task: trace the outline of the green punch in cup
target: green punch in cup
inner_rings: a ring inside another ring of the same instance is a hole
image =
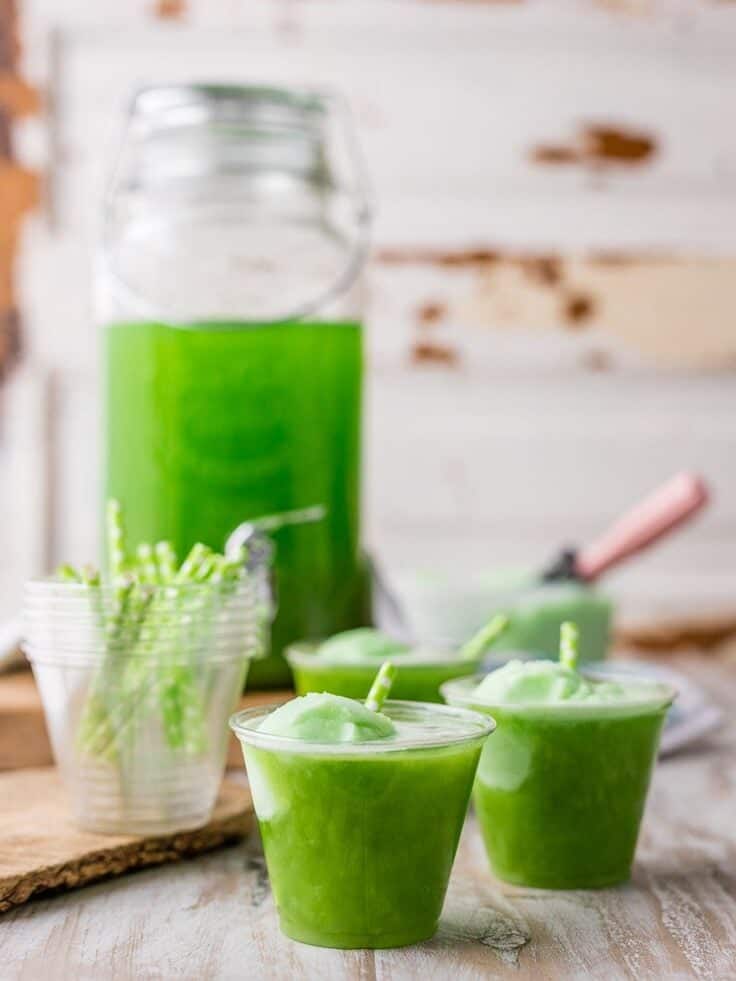
[[[491,718],[439,705],[389,701],[375,711],[354,700],[335,695],[311,693],[273,710],[261,707],[236,714],[230,722],[242,745],[282,931],[297,941],[337,948],[387,948],[414,943],[431,937],[436,930],[482,745],[494,726]]]
[[[612,601],[594,587],[578,582],[549,583],[535,583],[528,588],[519,590],[508,607],[504,607],[510,618],[509,630],[495,643],[495,649],[500,655],[505,651],[525,652],[535,656],[555,657],[561,624],[566,621],[575,621],[580,633],[580,662],[591,662],[605,658],[609,647],[613,606]]]
[[[441,688],[448,703],[488,713],[497,722],[497,731],[485,747],[475,781],[474,800],[492,871],[500,878],[519,885],[560,889],[599,888],[628,880],[665,713],[676,694],[669,686],[635,679],[624,681],[599,680],[576,672],[575,657],[562,654],[560,663],[543,660],[527,662],[512,661],[487,676],[450,681]]]
[[[487,624],[459,650],[441,651],[421,648],[415,649],[372,628],[360,628],[342,632],[318,644],[305,642],[289,646],[286,657],[293,672],[297,694],[326,691],[352,698],[365,698],[375,675],[376,665],[388,657],[399,670],[391,693],[395,699],[429,702],[443,702],[439,687],[448,680],[474,674],[479,668],[481,657],[498,636],[508,629],[507,617],[497,616]]]
[[[375,664],[362,659],[340,661],[318,653],[317,645],[299,644],[288,648],[287,658],[293,673],[295,687],[298,694],[325,691],[353,698],[363,698],[367,695],[375,670]],[[400,655],[391,656],[400,671],[392,692],[398,699],[425,702],[442,702],[439,686],[450,679],[473,674],[478,668],[478,663],[466,663],[451,655],[432,652],[415,651]]]
[[[360,551],[360,481],[363,344],[357,286],[366,246],[368,215],[361,179],[339,104],[333,99],[304,92],[229,86],[171,86],[143,90],[134,101],[121,157],[106,201],[99,295],[104,334],[104,495],[122,501],[132,541],[170,540],[182,556],[198,540],[219,550],[237,525],[263,515],[320,506],[325,517],[316,523],[284,527],[275,533],[278,610],[273,627],[272,656],[259,663],[254,680],[267,685],[287,682],[288,669],[281,655],[286,644],[305,636],[323,636],[368,622],[370,602],[367,570]]]

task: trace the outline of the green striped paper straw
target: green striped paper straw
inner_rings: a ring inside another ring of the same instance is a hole
[[[560,646],[559,661],[561,665],[572,670],[576,668],[578,660],[579,646],[579,630],[576,624],[570,621],[566,621],[561,624],[560,633]]]
[[[392,685],[397,673],[397,669],[390,661],[386,661],[381,666],[375,678],[365,701],[365,707],[372,711],[378,712],[381,708],[389,693]]]
[[[113,581],[124,575],[126,562],[124,527],[120,502],[114,499],[110,499],[107,504],[107,526],[108,552],[110,568],[110,576]]]
[[[61,564],[56,571],[57,578],[64,582],[77,583],[82,582],[82,577],[78,571],[74,567],[69,564]]]
[[[212,549],[201,543],[197,543],[192,548],[175,577],[177,583],[189,584],[194,581],[203,564],[208,560],[212,553]]]
[[[168,541],[161,541],[156,544],[154,549],[160,575],[163,582],[168,583],[173,579],[176,573],[177,558],[175,550],[172,544]]]
[[[157,558],[151,545],[147,543],[142,543],[137,546],[136,555],[140,571],[140,578],[143,583],[154,584],[158,583],[159,579],[159,571]]]
[[[240,546],[235,552],[229,555],[219,557],[217,573],[224,579],[229,580],[237,580],[240,576],[247,558],[247,551],[244,546]]]
[[[122,575],[112,584],[111,599],[111,608],[106,620],[105,629],[108,640],[114,649],[119,650],[121,647],[125,630],[127,611],[132,591],[135,583],[133,577]]]
[[[203,559],[195,573],[191,577],[192,581],[197,582],[206,582],[210,580],[218,565],[218,558],[213,554],[208,554]]]
[[[503,614],[497,614],[463,645],[459,655],[461,660],[475,660],[481,657],[492,643],[504,632],[509,623],[509,618]]]
[[[82,581],[88,588],[98,588],[101,584],[100,572],[94,567],[90,565],[86,565],[82,567],[81,575]]]

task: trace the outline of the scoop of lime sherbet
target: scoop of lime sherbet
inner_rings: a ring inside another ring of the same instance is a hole
[[[395,728],[391,720],[384,714],[367,709],[361,702],[341,696],[325,693],[310,693],[291,700],[268,715],[259,726],[259,732],[317,743],[356,743],[387,738],[395,734]]]
[[[391,656],[408,652],[410,647],[372,628],[358,628],[338,633],[321,644],[317,651],[317,656],[338,660],[358,658],[384,659]]]
[[[572,669],[550,660],[537,660],[527,661],[513,660],[486,676],[476,689],[476,694],[493,703],[542,703],[588,699],[594,694],[594,685]]]

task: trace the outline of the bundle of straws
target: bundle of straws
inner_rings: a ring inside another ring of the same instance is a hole
[[[153,721],[162,728],[168,746],[193,756],[207,749],[207,730],[201,688],[197,681],[198,668],[217,643],[220,617],[238,593],[238,586],[245,578],[245,548],[231,557],[219,554],[203,544],[196,544],[180,566],[172,543],[139,544],[133,553],[128,551],[121,507],[118,501],[110,500],[106,512],[108,579],[103,579],[98,570],[87,566],[78,570],[65,564],[57,572],[58,580],[78,584],[88,593],[92,620],[101,638],[101,655],[88,690],[77,733],[77,749],[84,754],[113,761],[119,756],[134,729],[143,721]],[[235,616],[226,637],[233,636],[242,625]]]

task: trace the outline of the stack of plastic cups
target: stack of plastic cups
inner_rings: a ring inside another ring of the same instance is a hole
[[[227,743],[227,721],[242,691],[251,660],[264,654],[264,621],[267,617],[259,575],[249,575],[233,584],[209,582],[150,586],[143,595],[121,595],[120,587],[51,581],[28,583],[24,598],[24,650],[30,661],[42,699],[54,754],[68,792],[75,822],[88,829],[111,833],[159,833],[204,825],[212,812],[223,773]]]

